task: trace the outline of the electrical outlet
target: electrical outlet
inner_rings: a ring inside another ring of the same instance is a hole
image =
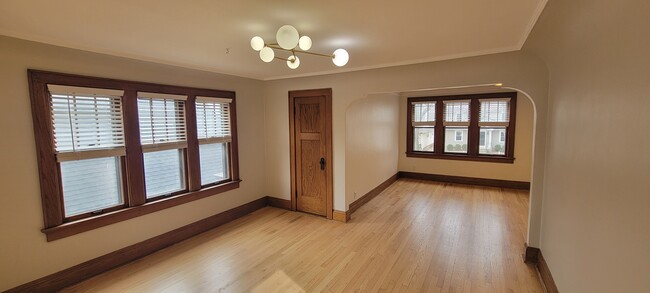
[[[354,192],[354,199],[358,198],[357,197],[357,192]]]

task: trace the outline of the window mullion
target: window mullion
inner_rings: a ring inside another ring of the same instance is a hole
[[[144,168],[142,147],[140,141],[140,135],[138,109],[137,94],[136,90],[128,90],[124,92],[123,101],[123,111],[124,129],[126,152],[126,160],[127,164],[126,169],[127,172],[125,181],[127,185],[128,193],[128,201],[130,206],[137,206],[146,203],[145,188]]]
[[[478,123],[479,119],[480,104],[479,99],[473,98],[470,103],[470,124],[468,134],[468,156],[478,156],[479,152],[479,147],[480,131]]]
[[[187,175],[189,191],[196,191],[201,189],[199,147],[196,113],[196,96],[190,95],[185,102],[185,113],[187,144],[186,159],[187,157]]]

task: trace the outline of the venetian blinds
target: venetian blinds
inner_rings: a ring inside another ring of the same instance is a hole
[[[412,115],[412,127],[423,126],[428,126],[435,127],[436,109],[436,102],[413,102],[412,105],[413,112]]]
[[[121,97],[123,96],[123,90],[115,90],[55,85],[49,84],[48,89],[50,94],[52,121],[54,132],[54,142],[57,160],[61,162],[66,161],[125,155]]]
[[[469,112],[470,104],[470,100],[456,100],[452,101],[443,101],[443,118],[444,116],[443,124],[446,126],[469,126],[470,122],[470,110]]]
[[[509,97],[505,99],[480,99],[479,126],[500,126],[505,127],[509,126],[510,101]]]
[[[196,97],[197,132],[200,145],[201,144],[231,142],[231,122],[230,107],[231,99],[206,97]]]
[[[138,92],[138,110],[140,130],[140,139],[144,152],[183,148],[187,147],[187,142],[185,116],[185,104],[186,96],[142,92]]]

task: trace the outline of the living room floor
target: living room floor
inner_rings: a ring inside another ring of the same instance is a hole
[[[100,291],[105,292],[375,292],[381,291],[434,292],[543,292],[535,267],[524,263],[522,257],[527,226],[528,191],[453,184],[409,179],[400,179],[354,213],[350,222],[345,224],[306,214],[268,207],[131,263],[67,288],[64,292]]]

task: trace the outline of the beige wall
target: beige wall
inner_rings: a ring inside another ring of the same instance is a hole
[[[345,158],[346,184],[345,188],[346,202],[350,203],[362,196],[398,172],[398,153],[399,100],[397,94],[373,94],[365,98],[357,100],[350,105],[346,112],[346,147]]]
[[[561,292],[650,292],[650,186],[647,181],[650,176],[650,58],[650,2],[640,1],[576,0],[568,1],[551,0],[525,46],[525,50],[539,55],[547,62],[550,76],[549,134],[547,151],[545,192],[543,205],[541,249]]]
[[[0,147],[3,151],[0,181],[2,188],[0,199],[0,273],[0,291],[10,288],[180,227],[266,195],[263,191],[264,179],[263,129],[262,82],[253,80],[132,60],[0,37],[0,84],[2,105],[0,109]],[[27,80],[27,68],[130,80],[230,90],[236,91],[238,116],[241,185],[239,189],[73,236],[52,242],[46,242],[45,235],[40,232],[43,226],[38,174]]]
[[[518,52],[507,53],[437,62],[320,76],[268,81],[264,84],[265,112],[264,130],[266,139],[266,191],[268,195],[285,199],[290,199],[290,192],[288,91],[305,89],[326,88],[333,88],[334,208],[338,210],[347,210],[354,197],[349,192],[347,180],[354,180],[356,175],[347,173],[346,156],[346,111],[355,101],[365,98],[374,93],[396,93],[414,90],[458,86],[501,83],[506,87],[515,88],[533,98],[536,122],[534,132],[534,161],[533,168],[531,195],[531,204],[528,243],[538,245],[539,241],[541,201],[544,170],[546,111],[548,92],[548,74],[542,61],[529,55]],[[387,178],[372,178],[367,181],[381,182]],[[375,168],[374,164],[366,167]]]
[[[531,169],[533,149],[534,111],[532,101],[526,96],[522,94],[518,94],[515,136],[515,162],[512,164],[449,160],[414,158],[406,156],[406,123],[407,97],[420,95],[414,95],[402,94],[400,101],[400,117],[399,121],[400,125],[399,148],[399,170],[413,172],[482,178],[519,181],[529,182],[531,178]],[[462,90],[458,90],[455,94],[461,94],[466,93]],[[433,91],[431,95],[437,95]]]

